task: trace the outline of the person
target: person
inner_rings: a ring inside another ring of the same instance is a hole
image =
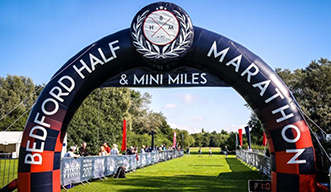
[[[212,157],[212,151],[210,147],[209,150],[209,157]]]
[[[138,153],[137,146],[134,146],[132,152],[133,154],[137,154]]]
[[[107,156],[108,154],[106,150],[105,149],[104,145],[100,146],[99,156]]]
[[[136,145],[134,148],[134,153],[136,156],[136,161],[139,161],[139,157],[138,152],[139,154],[138,149],[138,147]]]
[[[85,142],[84,141],[79,149],[79,155],[82,156],[88,156],[89,154],[89,152],[87,148],[85,147],[87,147],[87,143]]]
[[[77,155],[79,155],[79,149],[76,144],[74,147],[74,152],[73,153]]]
[[[74,154],[75,148],[75,146],[70,146],[69,151],[63,156],[66,157],[79,157],[79,155]]]
[[[186,150],[186,154],[190,156],[190,148],[189,146]]]
[[[149,151],[150,153],[149,149],[150,149],[148,145],[147,144],[144,150],[146,150],[144,151],[148,153]]]
[[[140,153],[145,153],[145,146],[143,144],[140,151]]]
[[[110,150],[111,151],[109,146],[108,145],[106,141],[105,142],[104,140],[103,145],[107,153],[110,154]]]
[[[198,151],[199,154],[198,157],[202,157],[202,153],[201,146]]]
[[[225,146],[225,154],[227,158],[228,149],[226,145]]]
[[[118,146],[115,144],[112,145],[111,153],[109,154],[114,155],[119,155],[119,153]]]
[[[133,154],[132,149],[133,151],[133,146],[129,146],[131,147],[128,147],[126,151],[126,155],[132,155]]]

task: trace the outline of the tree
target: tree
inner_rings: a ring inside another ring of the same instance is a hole
[[[251,115],[250,119],[248,123],[248,126],[252,129],[250,130],[251,140],[251,144],[262,145],[263,135],[263,128],[261,123],[257,116],[253,113],[251,113]]]
[[[173,130],[168,124],[165,118],[163,120],[162,118],[162,123],[160,127],[159,126],[159,131],[158,135],[163,135],[163,138],[164,136],[167,140],[171,141],[173,138]]]
[[[228,149],[229,150],[231,151],[236,149],[235,143],[236,135],[234,132],[231,132],[231,133],[227,135],[227,139],[226,140],[225,145],[227,145]]]
[[[105,141],[111,143],[121,144],[122,134],[122,125],[123,119],[127,119],[129,126],[132,119],[129,110],[131,106],[131,90],[127,88],[104,88],[100,89],[98,88],[93,91],[83,102],[76,112],[68,127],[68,146],[82,143],[84,141],[88,143],[89,150],[96,155],[102,142]]]
[[[327,132],[331,132],[331,91],[331,61],[327,59],[322,58],[317,61],[313,61],[304,69],[298,69],[293,72],[287,70],[275,69],[279,75],[289,87],[300,106],[303,111],[315,122]],[[318,130],[316,127],[312,126],[315,131]]]
[[[194,143],[194,137],[189,134],[188,131],[184,130],[175,129],[176,133],[176,140],[177,144],[183,148],[186,148],[193,145]],[[182,135],[184,136],[183,141],[182,140]],[[183,142],[184,140],[184,144]]]
[[[194,144],[195,147],[202,147],[203,142],[202,139],[202,133],[193,133],[195,134],[191,134],[194,138],[195,141]]]
[[[4,131],[10,126],[10,131],[21,131],[23,130],[30,111],[34,103],[41,90],[42,86],[35,86],[33,82],[30,78],[22,76],[11,75],[7,75],[7,78],[0,77],[0,119],[1,117],[0,125],[0,130]]]
[[[202,147],[209,147],[210,145],[210,140],[211,136],[210,138],[211,134],[208,132],[204,132],[202,135]]]

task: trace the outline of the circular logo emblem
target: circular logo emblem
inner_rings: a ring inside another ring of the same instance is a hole
[[[179,23],[175,15],[170,12],[166,10],[158,10],[151,13],[151,14],[147,16],[144,22],[143,29],[144,34],[148,41],[149,41],[153,44],[161,46],[166,45],[172,42],[178,36],[179,30]]]
[[[133,44],[137,51],[147,63],[151,64],[158,69],[169,69],[169,66],[173,66],[186,54],[193,43],[193,39],[194,35],[193,26],[189,17],[184,10],[175,4],[162,2],[151,4],[145,7],[137,13],[131,25],[131,35]]]

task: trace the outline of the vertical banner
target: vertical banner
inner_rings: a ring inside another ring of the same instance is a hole
[[[242,129],[238,129],[239,135],[239,145],[242,146]]]
[[[124,119],[123,122],[123,131],[122,144],[121,151],[126,151],[127,149],[127,144],[126,129],[126,119]]]
[[[238,143],[238,136],[236,132],[235,134],[235,146],[236,150],[239,144]]]
[[[155,149],[154,142],[154,131],[152,131],[152,138],[151,143],[151,147],[153,151],[158,149]]]
[[[176,132],[174,132],[173,141],[173,146],[171,147],[175,148],[176,146]]]
[[[247,126],[246,125],[245,130],[246,135],[249,148],[250,150],[251,148],[251,144],[250,133],[249,126]]]
[[[266,137],[265,132],[263,132],[263,146],[266,146],[267,142],[267,138]]]
[[[182,144],[181,148],[184,149],[184,134],[183,133],[181,134],[182,138]]]

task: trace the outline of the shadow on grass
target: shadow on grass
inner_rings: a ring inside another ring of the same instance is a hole
[[[247,183],[248,179],[261,179],[261,177],[258,173],[253,171],[242,164],[238,160],[234,158],[225,159],[229,165],[232,172],[221,173],[217,176],[197,175],[186,175],[164,176],[143,176],[139,175],[135,176],[133,172],[129,179],[111,179],[110,183],[107,182],[102,184],[106,184],[114,186],[118,189],[117,191],[129,192],[130,191],[220,191],[224,192],[243,191],[247,191]]]
[[[120,188],[119,185],[127,186],[123,189],[119,189],[118,191],[128,192],[129,191],[179,191],[223,191],[227,192],[238,191],[244,191],[246,188],[238,187],[236,183],[231,182],[227,181],[222,181],[215,176],[179,175],[177,176],[171,176],[155,177],[151,176],[147,177],[132,178],[128,180],[113,180],[110,185],[118,185],[115,187]]]
[[[256,171],[254,171],[249,168],[241,163],[238,159],[234,158],[226,158],[226,161],[230,168],[232,172],[222,173],[221,172],[218,176],[219,179],[223,179],[242,180],[246,180],[246,186],[247,184],[247,180],[252,179],[261,179],[264,177],[261,175]]]

